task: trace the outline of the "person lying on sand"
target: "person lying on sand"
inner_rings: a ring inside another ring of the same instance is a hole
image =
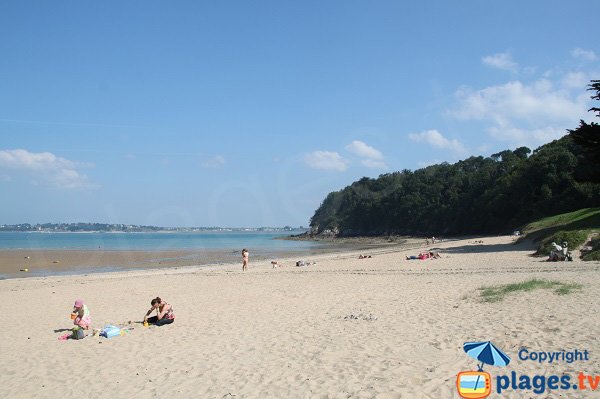
[[[170,324],[174,322],[175,317],[172,306],[165,301],[164,301],[159,297],[155,297],[157,298],[151,300],[151,307],[148,311],[144,317],[144,323],[154,324],[157,326],[161,326],[166,324]],[[149,318],[147,317],[156,309],[157,315]]]
[[[433,253],[435,252],[429,251],[431,252],[420,253],[416,256],[406,256],[406,260],[413,260],[420,259],[418,260],[433,259],[437,259],[441,258],[441,255],[437,252]]]
[[[360,254],[358,258],[359,259],[363,259],[372,258],[372,256],[370,255],[364,255]]]
[[[316,263],[317,262],[313,261],[314,262],[301,260],[296,262],[296,266],[299,267],[314,265],[316,265]]]
[[[88,330],[91,323],[91,318],[90,313],[88,307],[84,303],[82,299],[77,299],[74,304],[74,306],[71,317],[73,320],[73,324],[82,328]]]

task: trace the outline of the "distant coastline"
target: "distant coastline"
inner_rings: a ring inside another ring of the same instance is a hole
[[[4,224],[0,225],[0,232],[27,232],[58,233],[62,232],[69,233],[142,233],[146,232],[157,233],[184,233],[207,232],[289,232],[303,230],[308,230],[302,226],[296,227],[287,226],[281,227],[220,227],[216,226],[212,227],[170,227],[122,224],[92,223],[80,223],[55,223],[33,224],[26,223],[16,224]]]

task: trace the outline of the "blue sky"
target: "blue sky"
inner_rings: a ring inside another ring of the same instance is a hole
[[[239,2],[162,1],[102,2],[2,2],[0,11],[0,223],[85,221],[173,226],[262,226],[305,225],[326,195],[365,176],[376,177],[384,173],[462,159],[526,145],[532,149],[562,135],[581,120],[592,121],[590,93],[584,90],[591,79],[600,79],[600,49],[597,38],[597,1],[431,1],[429,2],[368,1]]]

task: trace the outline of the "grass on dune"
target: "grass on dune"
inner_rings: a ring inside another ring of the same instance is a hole
[[[531,223],[523,228],[523,239],[531,239],[539,244],[535,255],[540,256],[547,256],[552,249],[551,243],[555,242],[559,245],[566,241],[570,250],[575,249],[586,243],[587,238],[592,234],[600,231],[600,208],[585,208],[576,211],[547,217]],[[600,245],[585,256],[583,260],[600,260]]]
[[[527,281],[516,283],[485,287],[480,287],[482,302],[498,302],[503,300],[506,295],[522,292],[527,292],[539,289],[552,289],[557,295],[566,295],[582,289],[582,285],[575,283],[565,283],[557,281],[553,281],[536,279],[532,279]]]
[[[600,227],[600,208],[586,208],[575,211],[547,217],[531,223],[523,228],[523,233],[531,235],[537,235],[536,232],[542,232],[545,230],[554,229],[555,231],[560,230],[574,230]]]

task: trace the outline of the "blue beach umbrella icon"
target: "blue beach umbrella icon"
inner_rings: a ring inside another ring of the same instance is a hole
[[[463,344],[464,351],[473,358],[481,362],[479,369],[482,370],[484,364],[496,366],[505,366],[510,363],[511,359],[490,341],[483,342],[468,342]]]
[[[495,366],[505,366],[509,364],[511,359],[490,341],[483,342],[470,342],[464,343],[463,348],[466,353],[473,358],[481,362],[481,363],[478,367],[479,371],[483,371],[483,364],[487,364]],[[480,377],[478,374],[478,376],[475,385],[476,388]]]

